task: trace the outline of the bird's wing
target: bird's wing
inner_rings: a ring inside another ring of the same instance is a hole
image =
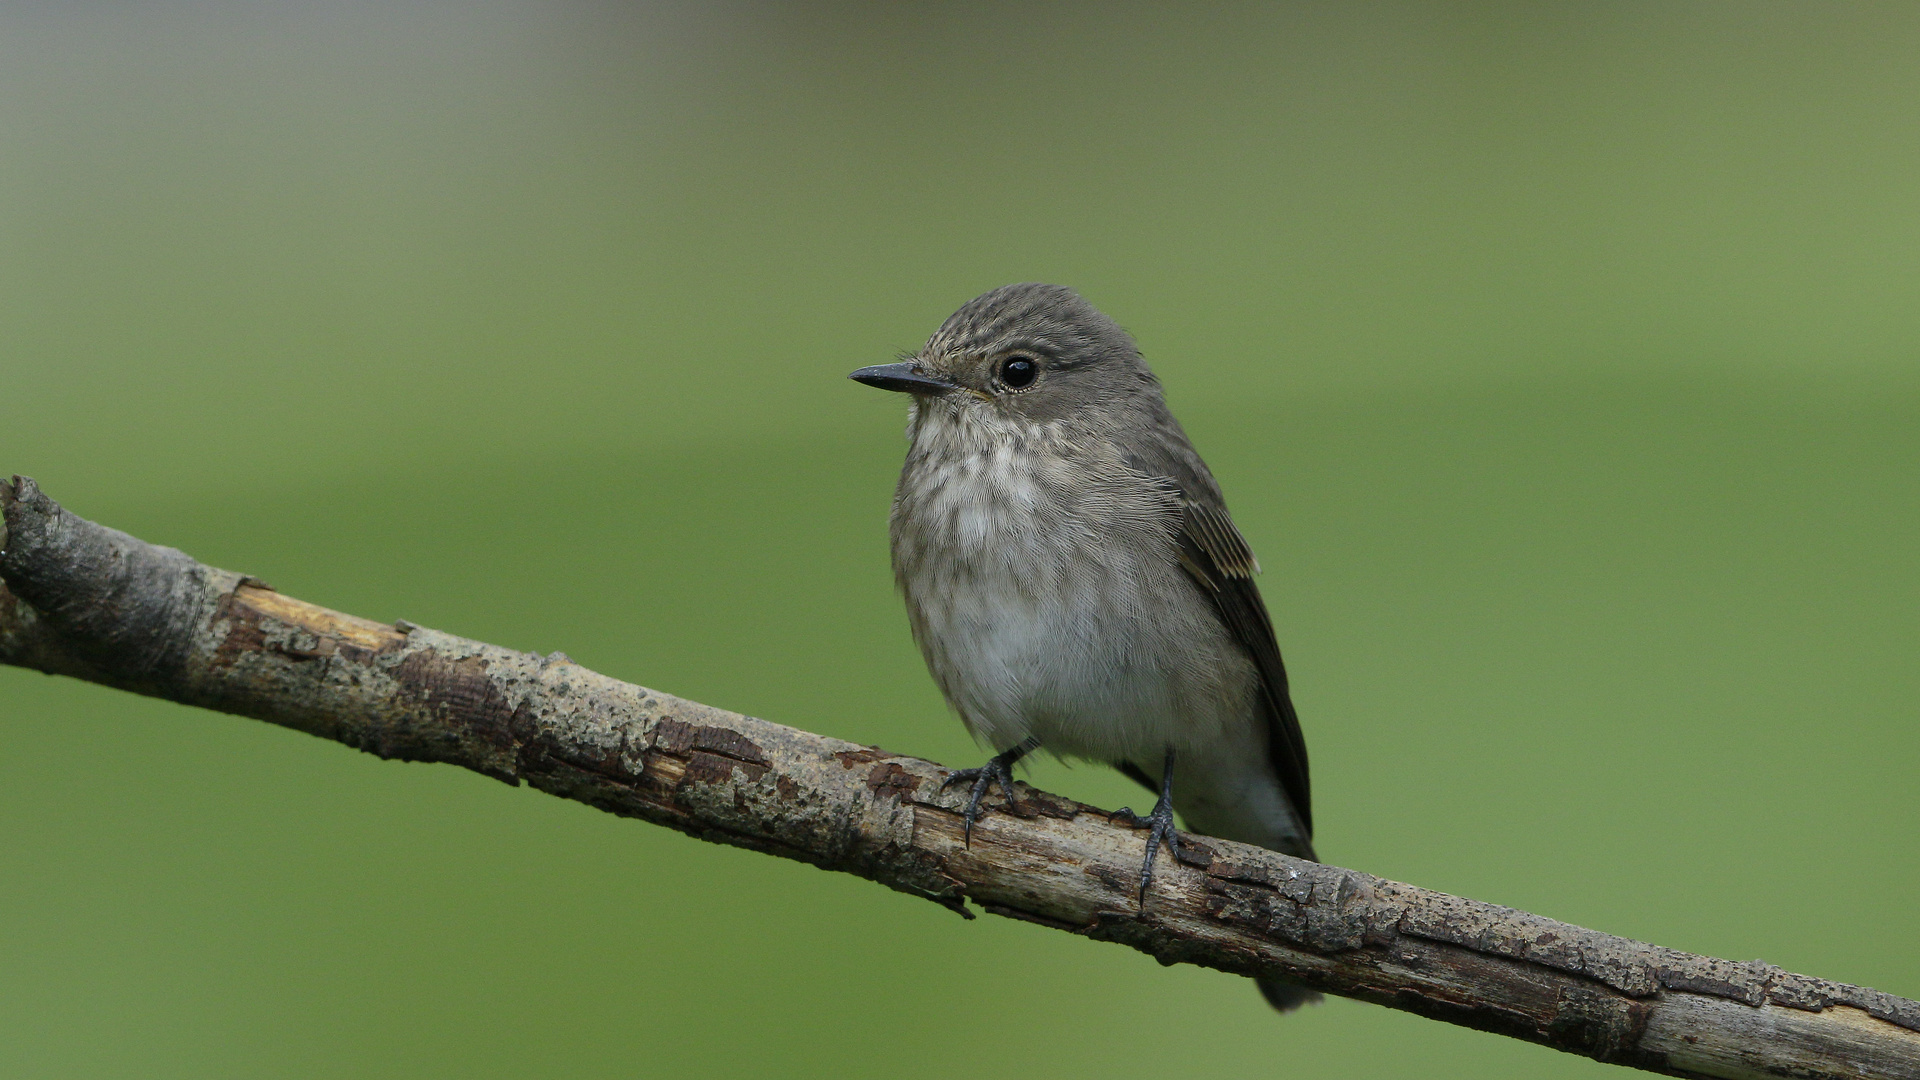
[[[1290,698],[1288,679],[1267,609],[1252,578],[1260,568],[1251,550],[1224,509],[1183,498],[1179,551],[1183,568],[1211,596],[1226,626],[1248,653],[1259,671],[1267,710],[1270,761],[1309,839],[1312,833],[1308,756],[1298,717]]]
[[[1308,756],[1298,717],[1290,697],[1288,679],[1269,615],[1253,578],[1259,571],[1257,560],[1225,509],[1224,499],[1212,475],[1170,413],[1161,410],[1154,418],[1158,437],[1133,445],[1125,455],[1126,467],[1140,479],[1161,486],[1167,497],[1168,512],[1178,514],[1178,558],[1189,576],[1212,599],[1224,625],[1252,659],[1259,674],[1269,734],[1270,763],[1310,842],[1312,830]],[[1154,791],[1160,787],[1136,767],[1122,770]]]

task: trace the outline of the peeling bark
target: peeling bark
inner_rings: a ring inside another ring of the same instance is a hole
[[[1020,785],[1020,812],[987,815],[963,844],[958,792],[942,792],[946,768],[698,704],[593,673],[564,657],[525,654],[403,623],[390,626],[321,608],[67,513],[26,478],[0,484],[0,661],[293,727],[392,759],[446,762],[700,837],[852,873],[967,914],[969,899],[988,912],[1129,945],[1161,960],[1271,977],[1640,1069],[1688,1077],[1920,1077],[1920,1004],[1874,990],[1652,946],[1533,915],[1213,838],[1183,837],[1182,856],[1159,873],[1142,912],[1133,903],[1141,835],[1103,811]]]

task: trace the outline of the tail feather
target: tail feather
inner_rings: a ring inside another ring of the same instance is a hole
[[[1298,985],[1271,978],[1257,978],[1256,983],[1263,997],[1279,1013],[1291,1012],[1305,1005],[1317,1005],[1323,1001],[1323,996],[1319,993]],[[1319,861],[1310,840],[1302,839],[1289,846],[1288,854],[1315,862]]]
[[[1297,985],[1270,978],[1261,978],[1255,980],[1262,995],[1277,1012],[1286,1013],[1308,1004],[1318,1004],[1324,999],[1320,993]]]
[[[1216,808],[1211,817],[1195,823],[1185,808],[1181,810],[1189,829],[1197,835],[1211,835],[1256,845],[1313,862],[1320,861],[1300,815],[1282,798],[1283,807],[1274,814],[1264,814],[1245,803],[1239,803],[1241,813],[1221,815]],[[1270,977],[1254,979],[1265,1000],[1279,1012],[1285,1013],[1323,1000],[1321,993],[1299,985]],[[1158,792],[1159,784],[1147,770],[1131,762],[1123,760],[1115,763],[1116,768],[1151,791]],[[1267,767],[1257,763],[1251,767],[1263,770]],[[1221,800],[1228,805],[1234,805],[1234,799]],[[1204,783],[1206,776],[1197,776],[1196,780]]]

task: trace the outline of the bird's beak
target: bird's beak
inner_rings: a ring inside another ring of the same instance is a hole
[[[923,396],[939,396],[957,388],[955,384],[919,371],[911,361],[862,368],[851,373],[850,378],[861,383],[883,389],[911,393]]]

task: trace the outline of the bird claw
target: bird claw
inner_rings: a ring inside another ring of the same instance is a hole
[[[971,830],[981,814],[981,802],[992,785],[997,783],[1004,793],[1006,810],[1018,810],[1010,767],[1038,745],[1034,740],[1028,740],[1011,749],[996,755],[981,767],[952,771],[942,782],[939,789],[943,791],[954,784],[972,781],[964,817],[963,843],[970,848]]]
[[[1152,882],[1155,863],[1160,846],[1164,842],[1171,856],[1178,860],[1182,855],[1170,800],[1163,797],[1145,819],[1134,817],[1135,827],[1144,826],[1150,829],[1140,877],[1138,903],[1140,910],[1144,912],[1146,894]]]
[[[1000,763],[997,757],[984,766],[954,771],[941,785],[943,790],[956,783],[972,781],[964,816],[964,844],[970,848],[971,831],[981,812],[981,803],[992,784],[999,784],[1005,796],[1007,809],[1018,809],[1012,786],[1013,780],[1010,770]]]
[[[1159,849],[1163,842],[1176,861],[1182,858],[1171,800],[1171,786],[1175,752],[1169,748],[1166,756],[1161,793],[1150,813],[1144,818],[1139,817],[1130,808],[1124,807],[1114,813],[1114,818],[1123,818],[1130,827],[1148,827],[1149,834],[1141,872],[1137,901],[1140,912],[1144,913],[1145,898],[1152,881],[1154,868]]]

